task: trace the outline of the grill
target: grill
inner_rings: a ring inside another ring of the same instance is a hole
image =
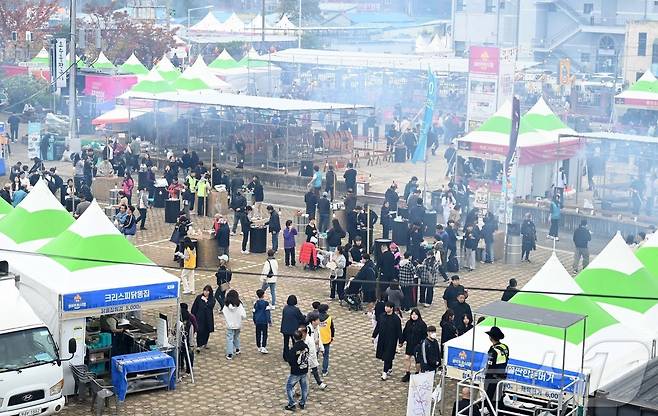
[[[43,399],[45,396],[45,390],[36,390],[34,391],[26,392],[18,394],[13,396],[9,399],[8,406],[12,406],[19,405],[39,400]]]

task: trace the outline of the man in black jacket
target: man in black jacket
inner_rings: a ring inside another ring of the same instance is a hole
[[[244,180],[240,175],[236,175],[231,179],[230,186],[230,193],[231,197],[235,197],[237,195],[238,191],[240,191],[244,185]]]
[[[318,225],[319,232],[322,233],[326,232],[329,226],[331,215],[331,203],[328,198],[328,193],[324,192],[318,202],[317,206],[319,218]]]
[[[469,304],[465,302],[465,293],[458,293],[457,299],[457,303],[453,304],[453,311],[455,315],[454,320],[455,325],[460,335],[465,333],[469,328],[464,322],[464,317],[468,317],[469,326],[472,326],[473,318],[471,308]]]
[[[395,277],[395,258],[389,248],[387,244],[382,244],[381,247],[381,254],[380,254],[378,266],[380,278],[380,282],[379,293],[384,293],[388,287],[390,283]]]
[[[9,205],[12,205],[11,190],[11,185],[7,184],[6,183],[4,187],[0,192],[0,197],[6,201]]]
[[[587,219],[582,219],[579,227],[574,231],[573,240],[575,247],[573,269],[575,273],[579,272],[578,268],[580,261],[581,256],[582,258],[582,265],[583,269],[587,267],[589,263],[589,255],[588,244],[591,240],[591,234],[587,226]]]
[[[416,205],[409,207],[409,224],[421,224],[421,230],[425,231],[424,230],[425,209],[423,205],[423,201],[421,197],[416,200]]]
[[[247,188],[253,192],[252,196],[253,200],[252,206],[255,212],[258,216],[262,216],[263,214],[261,210],[264,199],[264,190],[263,186],[260,181],[258,176],[253,176],[252,181],[248,184]]]
[[[397,185],[394,181],[384,194],[385,201],[389,202],[389,211],[397,212],[397,208],[398,202],[400,198],[397,192]]]
[[[269,228],[269,232],[272,237],[272,250],[276,253],[278,250],[278,236],[281,230],[280,220],[278,212],[274,208],[273,206],[269,205],[266,208],[268,212],[270,217],[266,224]]]
[[[345,184],[347,191],[352,190],[355,194],[356,190],[356,185],[357,171],[353,168],[353,164],[351,162],[347,164],[347,169],[344,173],[343,177],[345,180]]]
[[[431,325],[427,327],[427,336],[419,345],[415,355],[416,362],[420,364],[421,372],[437,371],[440,365],[441,360],[440,347],[439,341],[437,339],[436,327]]]
[[[326,184],[325,187],[325,191],[329,193],[330,197],[330,201],[334,202],[333,201],[335,196],[336,174],[333,165],[329,165],[325,177]]]
[[[350,190],[348,190],[346,196],[344,200],[345,211],[348,213],[352,211],[356,208],[357,204],[357,198],[354,192]]]
[[[308,369],[309,349],[303,338],[302,333],[297,329],[293,336],[294,342],[293,346],[288,355],[287,361],[290,366],[290,374],[287,380],[286,386],[286,390],[288,402],[285,409],[290,411],[294,411],[296,407],[294,396],[294,389],[297,384],[300,384],[301,392],[301,397],[298,404],[300,409],[304,409],[308,395],[308,377],[307,379]]]
[[[306,213],[309,217],[309,219],[311,218],[315,218],[318,199],[312,189],[306,193],[304,197],[304,201],[306,206]]]
[[[247,203],[246,198],[242,195],[241,191],[236,191],[235,196],[231,200],[230,207],[234,212],[234,219],[232,228],[231,235],[235,235],[237,228],[238,222],[244,223],[246,220],[246,211]]]

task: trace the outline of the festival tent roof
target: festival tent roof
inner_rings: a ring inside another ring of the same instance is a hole
[[[101,50],[98,57],[95,62],[91,65],[92,68],[97,69],[115,69],[116,67],[112,63],[105,55]]]
[[[245,28],[255,32],[256,31],[260,31],[263,27],[262,16],[263,15],[259,14],[253,18],[249,23],[245,25]],[[268,25],[267,18],[265,24],[265,29],[272,29],[272,27],[269,23]]]
[[[440,53],[447,52],[451,50],[450,42],[450,38],[447,36],[440,37],[438,34],[435,34],[430,43],[426,47],[425,51],[429,53]]]
[[[591,374],[590,392],[616,378],[650,358],[652,338],[645,330],[634,331],[618,321],[589,298],[576,295],[581,292],[573,283],[570,276],[556,257],[552,257],[520,292],[511,299],[510,304],[539,308],[536,313],[546,310],[574,313],[588,316],[584,341],[585,351],[585,372]],[[580,372],[583,343],[583,322],[578,322],[566,331],[566,346],[562,343],[565,329],[503,319],[496,319],[496,325],[502,328],[505,335],[504,342],[510,346],[510,364],[507,378],[524,383],[558,387],[564,349],[565,368],[567,374],[574,375]],[[449,368],[448,374],[454,377],[469,369],[473,336],[473,330],[445,344],[446,362]],[[488,318],[475,328],[475,353],[474,368],[479,371],[486,362],[486,352],[491,344],[485,332],[493,325],[494,319]],[[527,290],[538,292],[556,292],[569,293],[564,295],[545,293],[522,293]],[[624,333],[624,340],[618,345],[620,333]],[[601,356],[606,357],[605,365],[599,362]]]
[[[190,27],[189,31],[204,32],[220,32],[224,31],[224,27],[222,23],[218,20],[212,11],[211,11],[200,21],[191,27]]]
[[[219,90],[225,92],[231,92],[235,89],[228,83],[213,75],[208,67],[205,62],[202,55],[199,55],[195,61],[193,65],[192,65],[186,69],[185,73],[190,73],[201,79],[206,84],[212,89]]]
[[[570,134],[577,135],[576,131],[567,126],[560,118],[556,116],[542,97],[540,97],[536,103],[523,117],[529,126],[535,130],[550,135],[553,139],[557,139],[557,135],[562,134]],[[571,140],[568,138],[564,138],[561,140]]]
[[[239,68],[241,65],[224,49],[220,55],[208,65],[209,68],[214,69],[228,69]]]
[[[646,269],[650,271],[654,276],[658,277],[658,233],[653,233],[641,247],[639,247],[635,253],[637,257],[642,263]]]
[[[156,96],[163,93],[176,91],[161,75],[157,68],[153,68],[148,74],[130,89],[130,92],[149,94]]]
[[[617,233],[608,244],[580,274],[574,279],[585,293],[603,296],[591,296],[594,301],[614,305],[644,314],[657,304],[654,300],[648,300],[630,299],[604,296],[627,296],[631,297],[658,293],[658,279],[649,272],[626,244],[621,234]]]
[[[86,63],[80,57],[76,56],[77,68],[81,69],[86,67]],[[66,57],[66,60],[69,66],[72,64],[70,56],[70,52]]]
[[[223,28],[225,32],[244,32],[245,28],[245,23],[233,12],[230,17],[223,23]]]
[[[158,72],[165,80],[170,82],[173,81],[181,75],[180,71],[174,66],[165,54],[162,59],[156,64],[155,68]]]
[[[615,103],[620,104],[631,105],[635,104],[639,105],[646,104],[651,101],[658,101],[658,81],[652,72],[648,70],[633,84],[626,90],[615,96]]]
[[[199,77],[192,72],[194,71],[190,71],[191,66],[179,77],[170,85],[177,91],[197,91],[210,90],[211,88]]]
[[[274,25],[274,28],[282,30],[293,30],[297,28],[289,19],[287,15],[285,13],[282,18]]]
[[[40,247],[58,235],[73,223],[73,219],[51,192],[44,180],[39,180],[21,203],[7,214],[0,221],[0,246],[9,247],[31,252]]]
[[[429,44],[424,38],[422,35],[418,35],[418,36],[415,41],[415,52],[418,53],[422,53],[420,54],[427,52],[427,47],[428,49]]]
[[[0,219],[1,219],[6,215],[10,213],[13,209],[12,205],[5,201],[4,199],[0,198]]]
[[[254,48],[252,47],[249,51],[238,63],[239,66],[246,67],[254,68],[259,67],[265,67],[269,66],[268,62],[264,61],[258,59],[260,56]]]
[[[152,108],[131,108],[130,111],[126,107],[118,106],[99,116],[92,120],[92,125],[97,125],[118,124],[127,123],[132,120],[142,116],[152,111]]]
[[[120,72],[128,74],[141,75],[145,75],[149,73],[149,71],[135,55],[134,52],[119,68]]]
[[[43,66],[47,66],[49,65],[49,61],[50,59],[48,51],[44,48],[42,48],[35,57],[30,60],[30,63],[36,65]]]

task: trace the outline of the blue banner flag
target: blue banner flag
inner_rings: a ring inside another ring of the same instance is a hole
[[[425,104],[425,109],[421,133],[418,143],[412,158],[413,163],[426,160],[427,146],[427,138],[429,130],[432,126],[432,122],[437,89],[437,79],[431,70],[428,70],[428,85],[427,96]]]

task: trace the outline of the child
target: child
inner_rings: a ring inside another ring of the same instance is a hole
[[[318,327],[320,323],[320,317],[318,312],[315,311],[308,314],[308,325],[300,325],[299,330],[305,333],[305,342],[309,349],[309,367],[314,378],[317,384],[322,391],[328,386],[323,381],[319,373],[319,362],[318,358],[319,352],[323,352],[323,348],[320,342]]]
[[[330,347],[335,335],[335,328],[332,316],[328,315],[329,305],[325,304],[321,304],[318,308],[320,322],[319,323],[319,330],[318,330],[320,341],[323,347],[323,355],[322,374],[324,378],[328,375],[329,365]]]
[[[252,312],[253,312],[253,319],[256,330],[256,344],[259,352],[263,354],[267,354],[269,353],[266,347],[268,335],[268,326],[272,326],[270,307],[269,302],[264,299],[265,291],[259,288],[256,293],[258,299],[254,304]]]
[[[292,267],[296,266],[295,253],[295,244],[296,246],[295,238],[298,233],[296,229],[292,225],[292,220],[287,220],[285,224],[285,228],[283,231],[284,248],[285,256],[285,263],[286,267]]]
[[[389,287],[385,290],[385,294],[389,302],[392,302],[394,305],[394,312],[398,314],[402,318],[401,308],[403,303],[404,294],[400,288],[398,281],[393,280]]]
[[[285,409],[293,412],[296,408],[293,392],[296,385],[300,383],[301,391],[301,397],[298,404],[299,408],[304,410],[308,394],[308,386],[307,379],[308,369],[309,349],[304,340],[304,336],[298,329],[293,335],[294,343],[292,348],[287,354],[286,359],[290,367],[290,374],[286,383],[286,390],[288,402]]]
[[[441,358],[439,341],[437,340],[436,327],[434,326],[428,326],[427,331],[427,337],[419,345],[416,352],[416,362],[420,364],[421,372],[425,372],[436,371],[439,367]]]

